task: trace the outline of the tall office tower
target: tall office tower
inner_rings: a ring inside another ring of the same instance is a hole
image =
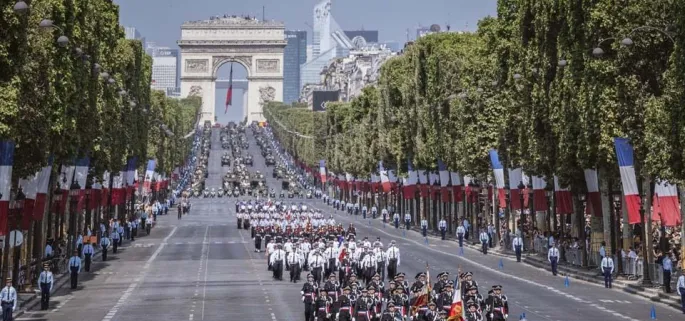
[[[152,81],[151,88],[164,91],[166,93],[171,87],[172,91],[179,87],[178,80],[178,66],[179,50],[166,47],[156,47],[151,50],[153,59],[152,74]]]
[[[289,104],[298,100],[302,86],[300,79],[300,69],[302,64],[306,63],[307,57],[307,35],[306,31],[285,31],[285,37],[287,41],[287,44],[284,50],[284,64],[283,75],[284,79],[283,90],[283,99],[284,103]]]
[[[340,27],[331,14],[331,0],[323,0],[314,7],[313,16],[312,55],[307,57],[307,61],[301,68],[301,86],[309,84],[318,84],[320,81],[320,74],[322,70],[332,59],[347,56],[350,49],[354,47],[351,41]]]

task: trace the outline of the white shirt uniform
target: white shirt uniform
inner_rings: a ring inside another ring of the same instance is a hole
[[[0,293],[0,300],[3,302],[13,303],[13,310],[15,310],[17,305],[17,293],[14,287],[10,286],[5,286]]]
[[[512,243],[512,247],[515,252],[517,246],[523,246],[523,242],[520,236],[516,236],[513,241]]]
[[[448,229],[447,228],[447,222],[444,220],[440,220],[438,225],[439,229],[444,230]]]
[[[361,264],[362,267],[367,268],[372,267],[376,267],[376,261],[374,255],[370,254],[367,254],[362,261]]]
[[[548,250],[548,260],[550,263],[552,258],[557,258],[558,260],[559,255],[559,251],[558,249],[553,247]]]
[[[606,268],[610,268],[612,274],[614,270],[614,263],[612,258],[610,257],[604,257],[600,265],[600,268],[603,273],[605,267]]]
[[[404,218],[405,222],[411,222],[411,214],[407,213],[408,214],[405,214]]]
[[[52,272],[48,271],[42,271],[39,277],[39,284],[42,283],[46,283],[50,284],[50,288],[49,291],[52,291],[53,286],[54,282],[54,278]]]
[[[272,264],[272,265],[278,261],[282,261],[283,260],[286,258],[286,255],[285,251],[278,249],[279,250],[275,250],[270,256],[270,264]]]
[[[388,260],[393,259],[397,259],[397,265],[399,268],[400,264],[400,252],[399,248],[395,246],[391,246],[386,252],[386,256]]]
[[[463,235],[465,234],[465,230],[464,226],[462,226],[460,225],[456,230],[456,234],[459,235],[459,234]]]

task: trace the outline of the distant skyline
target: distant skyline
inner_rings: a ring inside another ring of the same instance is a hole
[[[321,0],[268,0],[254,1],[218,0],[114,0],[120,7],[120,21],[122,25],[136,27],[143,37],[161,46],[176,47],[176,41],[180,36],[180,25],[186,21],[207,19],[211,16],[227,14],[255,16],[262,19],[262,6],[265,6],[266,19],[284,21],[287,30],[304,30],[311,34],[312,14],[312,7]],[[496,16],[496,0],[332,0],[332,12],[338,22],[344,30],[378,30],[382,41],[396,41],[402,43],[406,40],[407,28],[412,39],[416,30],[420,26],[429,26],[436,23],[444,27],[449,22],[453,30],[475,30],[479,20],[487,16]],[[287,6],[283,5],[284,1],[289,2]]]
[[[180,37],[180,25],[187,21],[208,19],[212,16],[233,15],[249,15],[262,19],[262,6],[264,6],[266,19],[284,22],[287,30],[306,30],[311,41],[311,28],[313,16],[313,6],[321,0],[260,0],[256,1],[220,0],[113,0],[120,8],[120,25],[135,27],[146,40],[160,46],[178,48],[176,42]],[[449,23],[452,30],[475,31],[479,19],[496,15],[496,0],[332,0],[332,14],[343,30],[378,30],[380,41],[397,41],[401,46],[407,39],[407,34],[414,40],[417,28],[438,24],[443,28]],[[216,90],[216,115],[219,122],[240,121],[244,116],[242,110],[242,91],[236,90],[233,94],[233,106],[228,107],[228,113],[224,114],[226,90]],[[247,73],[241,65],[235,65],[233,79],[244,79]],[[224,64],[217,73],[220,78],[228,78],[229,66]]]

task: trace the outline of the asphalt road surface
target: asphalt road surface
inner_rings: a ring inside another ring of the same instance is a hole
[[[175,214],[160,217],[150,236],[142,236],[105,262],[95,262],[95,272],[82,273],[82,280],[78,290],[61,289],[53,298],[50,311],[30,311],[17,320],[42,320],[65,321],[81,320],[106,321],[142,320],[157,321],[180,320],[184,321],[219,320],[295,321],[303,319],[303,308],[299,294],[301,284],[273,281],[267,269],[264,253],[255,253],[247,231],[237,229],[234,208],[235,198],[193,199],[190,214],[177,221]],[[285,202],[303,202],[323,210],[326,215],[333,214],[335,219],[346,227],[353,222],[357,227],[358,238],[368,237],[373,241],[378,235],[386,246],[390,240],[396,240],[401,250],[401,263],[399,270],[411,277],[429,266],[433,280],[439,271],[449,271],[453,279],[459,267],[466,271],[472,271],[484,294],[491,285],[502,284],[510,304],[509,320],[517,320],[522,313],[526,313],[527,320],[570,321],[649,320],[652,303],[629,294],[574,280],[566,288],[563,277],[554,277],[550,273],[504,258],[500,267],[500,258],[465,248],[462,256],[455,242],[421,238],[418,233],[395,228],[378,221],[364,220],[326,206],[319,200],[296,199]],[[213,129],[207,186],[218,188],[225,169],[221,168],[220,159],[222,152],[217,129]],[[271,177],[271,169],[267,168],[252,135],[248,129],[249,151],[254,157],[253,171],[259,170],[266,176],[268,185],[280,192],[280,182]],[[682,320],[682,314],[675,310],[656,304],[657,319],[666,320]]]

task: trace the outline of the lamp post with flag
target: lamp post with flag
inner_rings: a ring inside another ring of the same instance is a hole
[[[621,201],[622,195],[620,191],[615,191],[612,195],[613,215],[610,219],[611,239],[612,254],[616,254],[616,263],[618,274],[623,273],[623,259],[621,250],[622,246],[620,231],[620,224],[622,215],[621,210]]]
[[[520,216],[519,220],[520,224],[520,231],[522,239],[525,239],[525,231],[526,217],[524,211],[524,195],[526,186],[524,184],[522,180],[517,187],[519,191]]]

